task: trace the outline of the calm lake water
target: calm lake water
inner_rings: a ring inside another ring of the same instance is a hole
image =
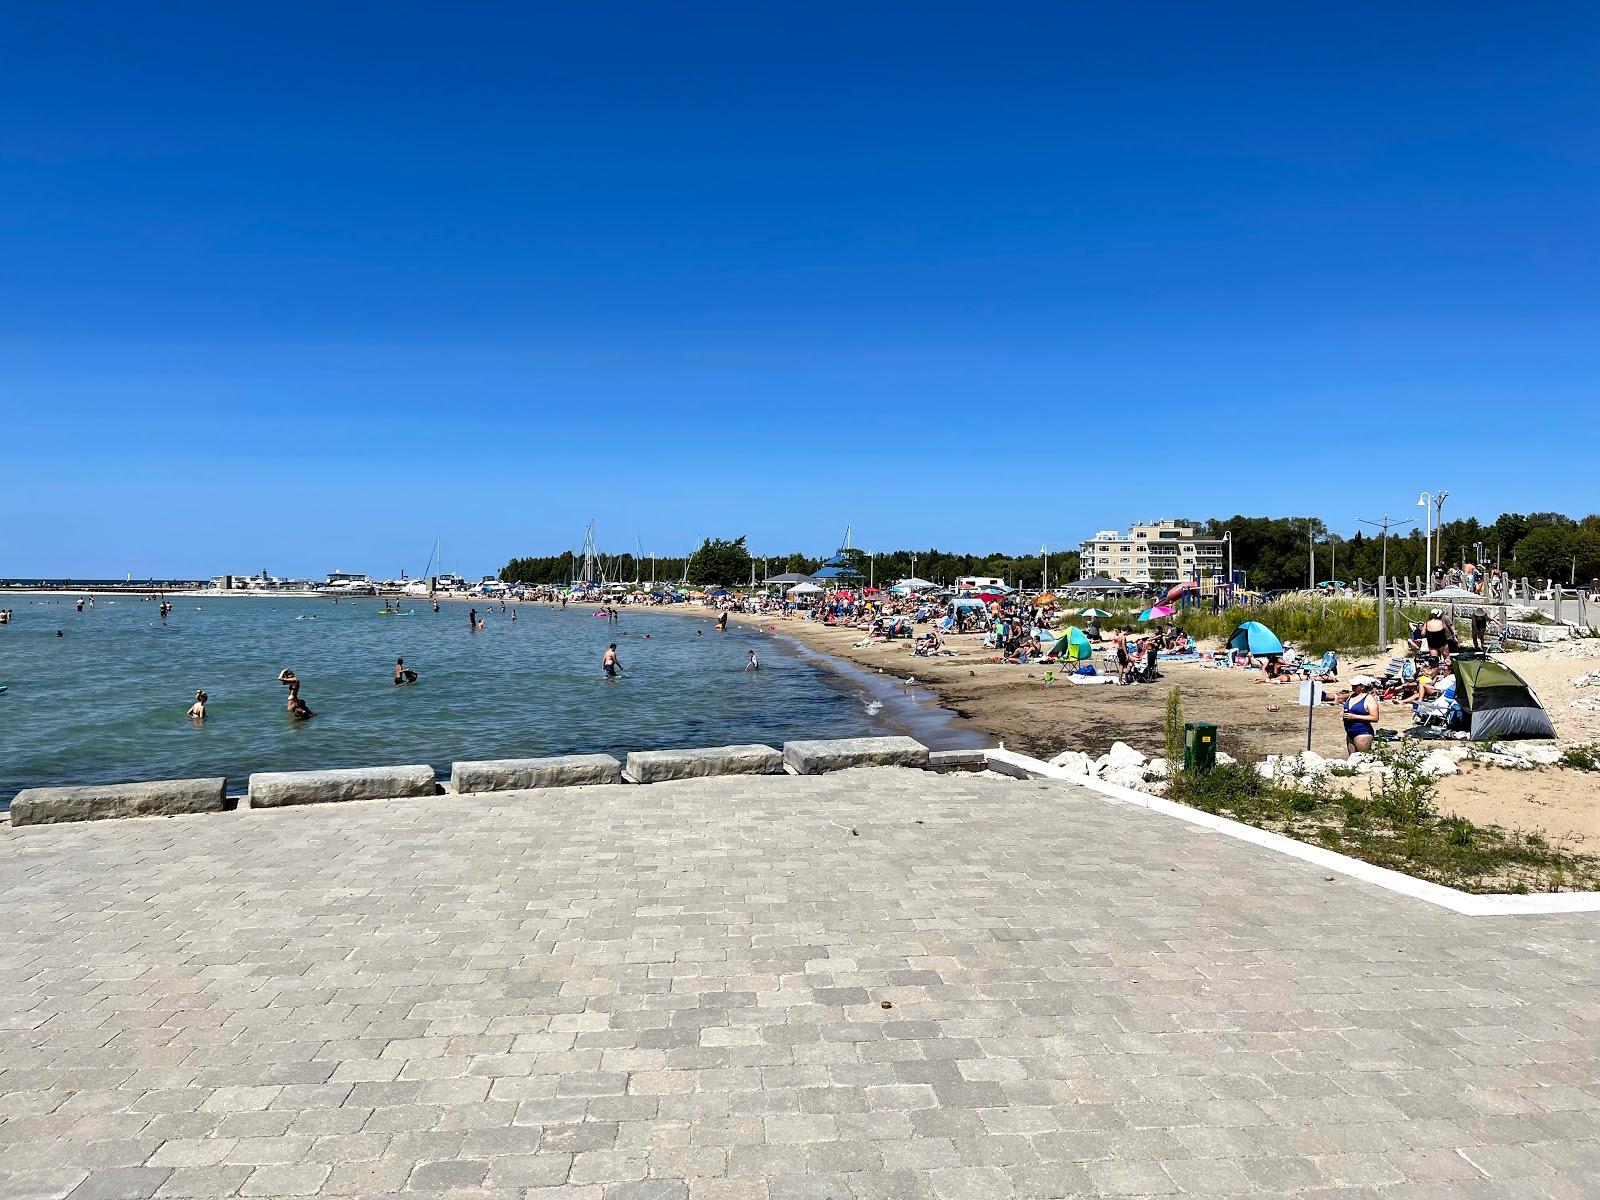
[[[0,597],[17,615],[0,635],[0,805],[25,786],[226,775],[236,791],[251,771],[424,762],[445,774],[455,760],[712,745],[887,733],[869,684],[843,679],[781,640],[736,626],[718,635],[708,615],[624,609],[617,627],[593,616],[593,607],[561,609],[521,604],[516,624],[495,605],[478,605],[488,628],[470,633],[467,604],[412,602],[410,617],[379,617],[380,602],[274,598],[176,599],[164,626],[153,603],[133,597],[96,597],[96,607],[76,614],[72,598]],[[314,720],[290,723],[276,676],[286,666],[299,674]],[[610,641],[617,641],[626,674],[610,683],[600,673],[600,656]],[[198,688],[209,692],[208,720],[198,727],[183,716]],[[391,684],[397,655],[420,673],[414,687]],[[742,670],[752,647],[763,661],[757,674]]]

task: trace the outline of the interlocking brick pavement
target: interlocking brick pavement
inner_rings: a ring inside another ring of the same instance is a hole
[[[1461,917],[1136,808],[1112,806],[1072,786],[886,769],[815,778],[737,778],[0,831],[0,1197],[559,1197],[563,1200],[828,1200],[1077,1196],[1590,1197],[1600,1194],[1600,953],[1596,917]]]

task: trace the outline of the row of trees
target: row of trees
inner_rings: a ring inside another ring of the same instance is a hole
[[[755,556],[748,548],[746,536],[731,539],[709,538],[686,560],[681,557],[636,560],[631,554],[602,558],[601,568],[607,580],[656,580],[675,582],[684,579],[697,586],[732,586],[749,583],[753,568],[756,580],[785,573],[813,574],[826,560],[797,553]],[[914,575],[942,584],[963,576],[990,576],[1004,579],[1017,586],[1039,587],[1045,567],[1043,555],[959,555],[931,548],[926,550],[901,550],[876,554],[857,549],[841,551],[845,562],[863,579],[887,583]],[[570,551],[557,555],[512,558],[501,571],[500,578],[509,583],[558,585],[572,582],[581,568],[581,558]],[[1049,579],[1054,583],[1078,577],[1078,552],[1049,555]]]
[[[1384,549],[1381,531],[1364,527],[1347,536],[1332,532],[1317,518],[1267,518],[1238,516],[1195,523],[1213,538],[1231,533],[1235,568],[1247,571],[1250,586],[1259,590],[1306,586],[1314,550],[1317,582],[1329,579],[1374,581],[1384,570]],[[1487,525],[1473,518],[1446,522],[1435,534],[1434,562],[1449,567],[1472,561],[1486,567],[1499,567],[1516,577],[1584,582],[1600,575],[1600,513],[1575,519],[1556,512],[1503,515]],[[1409,525],[1391,533],[1386,550],[1389,576],[1423,576],[1428,558],[1424,530]]]
[[[1235,517],[1184,522],[1213,537],[1231,534],[1234,568],[1247,572],[1250,587],[1261,590],[1306,586],[1315,554],[1315,580],[1375,580],[1384,568],[1383,538],[1376,531],[1361,528],[1347,536],[1332,531],[1318,518]],[[1558,513],[1504,514],[1488,525],[1471,518],[1447,522],[1436,535],[1436,559],[1448,566],[1469,562],[1501,567],[1516,577],[1583,582],[1600,576],[1600,514],[1574,519]],[[638,560],[631,553],[601,559],[607,580],[681,580],[700,586],[737,586],[772,575],[793,572],[812,574],[825,560],[798,553],[754,556],[742,536],[732,539],[708,539],[690,556]],[[914,575],[944,585],[961,576],[996,576],[1016,586],[1039,587],[1047,567],[1043,554],[957,554],[932,548],[876,553],[855,549],[840,552],[861,578],[887,583]],[[501,571],[502,580],[527,584],[566,584],[574,579],[582,561],[570,551],[554,556],[513,558]],[[1387,548],[1387,573],[1392,576],[1423,576],[1428,555],[1422,530],[1409,526],[1390,535]],[[1052,586],[1078,578],[1079,555],[1075,550],[1048,556],[1048,577]]]

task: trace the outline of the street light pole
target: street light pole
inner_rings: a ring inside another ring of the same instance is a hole
[[[1048,551],[1046,545],[1041,545],[1041,553],[1043,557],[1042,584],[1041,592],[1048,592]]]
[[[1308,517],[1308,588],[1314,593],[1316,589],[1315,570],[1314,525],[1315,518]]]
[[[1442,566],[1444,561],[1443,530],[1442,512],[1445,501],[1450,494],[1448,490],[1442,490],[1435,495],[1436,512],[1434,522],[1434,530],[1437,540],[1437,547],[1434,561]]]
[[[1425,543],[1425,568],[1424,591],[1431,591],[1433,587],[1432,547],[1432,495],[1424,490],[1419,497],[1418,505],[1425,509],[1426,530]]]

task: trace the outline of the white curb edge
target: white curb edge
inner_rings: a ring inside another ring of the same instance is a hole
[[[1600,911],[1600,892],[1517,894],[1475,894],[1418,879],[1329,850],[1138,791],[1065,770],[1007,749],[986,750],[989,761],[1024,772],[1031,777],[1073,783],[1104,796],[1109,802],[1133,805],[1241,840],[1466,916],[1544,915]]]

